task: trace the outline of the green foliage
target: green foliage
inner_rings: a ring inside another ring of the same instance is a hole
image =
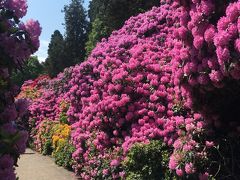
[[[63,143],[58,146],[58,149],[55,153],[54,151],[53,157],[55,158],[55,162],[57,165],[62,166],[68,169],[72,169],[73,162],[72,155],[72,154],[75,150],[74,146],[72,145],[68,142],[64,141]]]
[[[16,71],[12,73],[11,78],[13,83],[19,86],[21,86],[26,80],[33,79],[37,78],[39,75],[44,74],[44,68],[43,64],[40,63],[37,57],[38,56],[34,56],[30,57],[22,67],[20,72],[20,70],[16,70]]]
[[[104,25],[103,21],[99,18],[97,18],[93,21],[92,25],[92,29],[88,36],[88,40],[86,44],[86,51],[87,55],[89,55],[96,45],[97,43],[98,42],[104,37],[108,36],[108,31],[109,33],[108,27]]]
[[[52,146],[52,142],[51,139],[47,139],[45,143],[43,145],[43,149],[42,154],[45,155],[51,155],[51,154],[53,150]]]
[[[88,23],[85,9],[83,7],[83,1],[81,0],[71,0],[70,4],[65,6],[64,8],[65,18],[65,27],[66,31],[65,38],[65,44],[64,51],[66,54],[64,63],[65,67],[68,67],[76,64],[83,61],[85,56],[85,44],[87,39]]]
[[[154,6],[158,6],[160,5],[160,1],[158,0],[147,0],[149,1],[143,0],[130,0],[132,1],[126,0],[109,0],[107,6],[104,8],[102,9],[105,9],[105,12],[100,12],[105,15],[104,18],[107,26],[112,30],[116,30],[122,27],[125,21],[131,17],[148,10]]]
[[[65,68],[64,61],[65,60],[64,55],[64,40],[62,34],[57,30],[56,30],[51,37],[51,40],[48,49],[48,58],[46,59],[45,66],[47,72],[50,77],[54,77],[59,73]]]
[[[68,118],[65,112],[61,112],[63,113],[60,113],[60,120],[59,118],[60,123],[64,124],[68,124]]]
[[[113,30],[115,30],[119,29],[123,25],[125,21],[131,17],[148,10],[154,6],[159,6],[161,1],[157,0],[147,0],[149,1],[143,0],[130,0],[132,1],[126,0],[92,0],[90,3],[88,12],[90,21],[90,24],[94,22],[96,18],[100,18],[108,28],[110,28],[108,36]]]
[[[169,156],[170,152],[168,151],[166,146],[163,142],[155,140],[153,140],[148,144],[144,144],[138,143],[132,147],[128,154],[126,159],[124,162],[124,168],[126,172],[126,179],[129,180],[162,180],[160,179],[167,180],[174,179],[173,175],[172,174],[168,169],[168,164]]]

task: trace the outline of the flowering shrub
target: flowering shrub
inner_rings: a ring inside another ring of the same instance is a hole
[[[59,148],[59,146],[65,142],[66,141],[67,141],[70,136],[71,127],[69,125],[65,124],[58,124],[54,126],[52,131],[53,131],[52,139],[53,145],[54,150],[57,152]]]
[[[56,164],[71,169],[73,164],[72,155],[75,149],[71,143],[70,140],[71,126],[70,126],[66,124],[61,124],[58,122],[46,120],[45,120],[40,123],[40,124],[36,132],[32,133],[36,135],[33,138],[35,143],[33,147],[34,148],[39,152],[43,154],[44,155],[51,155],[54,157]]]
[[[54,158],[57,165],[63,166],[71,170],[73,161],[72,158],[72,154],[75,149],[70,141],[70,136],[71,128],[68,124],[66,112],[68,111],[69,106],[68,102],[65,101],[61,98],[57,100],[52,102],[49,106],[44,110],[52,112],[56,112],[54,121],[50,121],[48,118],[38,122],[36,117],[29,119],[29,124],[30,128],[28,130],[31,135],[30,142],[30,146],[39,152],[45,155],[52,155]],[[29,110],[37,105],[36,101],[37,102],[42,100],[41,97],[45,95],[43,90],[46,88],[47,90],[49,87],[53,88],[55,93],[57,92],[60,86],[61,82],[57,82],[57,80],[51,83],[49,83],[50,80],[48,76],[43,75],[34,80],[26,81],[22,87],[21,92],[16,99],[27,99],[30,104]],[[55,110],[51,111],[51,109],[55,102],[56,103]],[[51,100],[51,95],[47,97]],[[35,125],[38,123],[38,126]]]
[[[40,76],[36,79],[35,80],[31,80],[25,81],[21,88],[21,91],[16,98],[17,99],[29,99],[27,100],[31,101],[35,99],[40,97],[41,95],[40,89],[41,90],[42,88],[40,87],[44,86],[45,81],[49,80],[49,77],[45,75],[42,75]]]
[[[169,149],[168,172],[182,178],[195,179],[219,178],[227,176],[236,179],[240,178],[238,165],[239,159],[234,161],[229,149],[225,148],[223,137],[239,139],[239,124],[229,112],[217,110],[217,106],[222,110],[226,107],[220,98],[223,94],[226,99],[234,99],[228,95],[239,93],[238,82],[239,50],[238,46],[239,32],[239,19],[240,5],[238,0],[227,1],[203,0],[166,0],[161,2],[161,6],[154,8],[150,11],[129,19],[121,29],[112,33],[108,40],[104,39],[97,46],[87,60],[81,64],[67,69],[56,78],[46,82],[45,86],[41,88],[42,95],[31,103],[29,108],[30,118],[35,120],[35,126],[37,130],[40,124],[47,119],[50,122],[58,122],[62,119],[67,120],[71,127],[71,139],[75,149],[72,155],[74,169],[81,179],[118,179],[127,177],[123,166],[124,158],[131,155],[131,149],[137,143],[148,144],[153,140],[163,141]],[[219,126],[223,122],[227,122],[227,128],[223,132]],[[234,155],[240,148],[237,144],[233,149]],[[231,170],[227,171],[229,162],[233,163]],[[68,106],[63,112],[62,102]],[[237,113],[238,108],[234,107],[232,112]],[[227,117],[231,117],[234,121],[230,123]],[[239,98],[233,102],[237,106]],[[221,102],[215,107],[215,102]],[[228,160],[223,158],[228,156]]]
[[[230,96],[235,95],[227,90],[230,89],[237,89],[236,85],[234,85],[239,79],[239,64],[237,60],[239,57],[238,41],[239,37],[239,1],[223,2],[225,1],[193,1],[189,10],[189,14],[182,15],[180,25],[182,26],[175,30],[176,36],[179,41],[175,44],[174,51],[181,54],[181,56],[173,56],[172,62],[173,70],[173,80],[175,85],[180,85],[184,89],[183,94],[186,99],[185,105],[200,110],[202,114],[207,115],[208,124],[212,124],[215,126],[221,126],[225,129],[235,123],[234,119],[227,117],[224,114],[230,115],[227,112],[223,111],[223,106],[227,106],[234,103],[231,102],[227,105],[223,105],[228,101],[232,101]],[[188,8],[189,4],[183,1],[183,8]],[[217,118],[218,115],[222,116]]]
[[[73,164],[72,155],[75,149],[71,143],[70,139],[71,127],[71,126],[54,121],[44,120],[39,125],[35,130],[36,132],[32,131],[32,135],[35,134],[33,137],[34,144],[33,148],[44,155],[51,155],[54,157],[56,164],[71,169]]]
[[[54,160],[55,158],[55,163],[60,166],[62,166],[70,170],[72,170],[73,161],[72,157],[72,153],[75,151],[75,147],[69,142],[68,141],[61,143],[58,147],[58,151],[53,154]]]
[[[71,169],[73,164],[72,155],[75,149],[74,148],[70,141],[71,126],[70,126],[66,124],[57,124],[53,127],[52,132],[52,140],[53,152],[53,156],[55,159],[56,164],[65,167],[69,169]],[[62,105],[64,104],[63,102]],[[61,119],[60,120],[61,122]]]
[[[10,62],[14,64],[11,64],[16,67],[20,67],[24,60],[28,58],[31,54],[37,50],[39,46],[39,38],[41,31],[38,21],[30,20],[25,23],[25,24],[19,21],[26,13],[27,9],[27,5],[25,0],[16,1],[14,0],[3,0],[0,2],[1,12],[1,22],[2,22],[0,38],[3,50],[5,55],[9,56],[7,65],[11,66]]]
[[[42,121],[37,130],[35,139],[34,141],[36,150],[44,154],[45,155],[51,155],[52,151],[53,151],[52,144],[52,129],[56,123],[57,122],[53,122],[46,120],[44,121]]]
[[[18,100],[14,105],[14,96],[16,96],[19,89],[10,82],[10,76],[13,69],[20,68],[24,61],[39,48],[39,37],[41,30],[38,21],[31,20],[25,23],[20,22],[20,19],[26,14],[27,8],[26,0],[14,1],[16,0],[2,0],[0,3],[0,55],[1,58],[0,63],[0,131],[0,180],[12,180],[17,178],[14,172],[14,166],[17,165],[17,160],[21,153],[25,152],[27,137],[27,132],[18,130],[15,124],[15,120],[22,118],[27,108],[26,102],[23,100]]]

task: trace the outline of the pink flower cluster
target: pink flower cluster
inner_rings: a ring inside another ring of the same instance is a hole
[[[239,19],[240,15],[240,2],[238,1],[225,2],[221,1],[205,0],[199,1],[177,1],[182,5],[182,9],[186,12],[180,16],[180,23],[178,28],[174,32],[176,37],[171,57],[172,57],[172,79],[175,86],[180,86],[183,95],[185,99],[185,106],[192,108],[198,106],[198,110],[201,110],[202,113],[208,116],[207,120],[209,124],[214,124],[214,126],[220,126],[222,120],[216,117],[216,110],[212,110],[213,106],[209,105],[209,101],[204,98],[209,94],[214,93],[225,87],[229,89],[229,82],[237,82],[240,78],[240,65],[238,59],[240,58],[239,43],[240,23]],[[232,120],[224,120],[227,121],[226,128],[231,124],[237,122],[228,122]],[[227,92],[226,96],[231,96],[231,94]],[[240,125],[235,125],[235,130]],[[199,107],[199,101],[203,102]]]
[[[18,18],[21,18],[26,15],[27,11],[27,7],[28,8],[26,0],[2,0],[0,3],[1,8],[2,6],[8,9],[9,10],[13,11],[14,15]]]
[[[200,88],[211,89],[222,87],[225,78],[238,80],[239,66],[236,60],[239,55],[239,1],[227,2],[220,2],[220,9],[218,2],[212,0],[176,1],[166,0],[161,2],[161,6],[143,14],[130,18],[120,30],[112,33],[108,40],[103,39],[93,51],[88,60],[79,65],[66,70],[55,79],[49,81],[47,85],[42,88],[43,95],[35,100],[30,107],[31,117],[37,121],[36,126],[44,120],[54,121],[58,120],[59,104],[63,100],[71,104],[67,113],[68,120],[72,125],[72,142],[76,149],[72,156],[75,162],[74,168],[76,173],[83,179],[102,178],[109,175],[114,180],[125,175],[121,168],[121,163],[133,144],[138,142],[147,143],[153,139],[163,139],[172,151],[168,167],[180,176],[196,174],[203,179],[208,177],[208,167],[197,167],[196,162],[206,162],[208,150],[215,145],[204,137],[206,123],[202,115],[192,109],[193,99],[192,88]]]
[[[21,22],[20,23],[16,21],[16,17],[18,20],[26,14],[27,8],[26,0],[11,0],[7,1],[5,0],[0,2],[0,7],[2,10],[0,11],[12,11],[14,15],[10,18],[11,17],[1,17],[2,24],[2,28],[4,29],[3,33],[0,34],[0,38],[1,44],[5,44],[2,47],[7,55],[11,58],[16,67],[21,67],[22,63],[33,53],[39,48],[39,37],[41,33],[41,29],[40,25],[38,21],[30,20],[25,23]],[[11,31],[12,33],[13,34],[9,35],[8,31]],[[14,24],[14,31],[13,33],[12,27]]]
[[[39,22],[32,19],[28,20],[25,24],[21,24],[20,28],[28,33],[28,35],[30,38],[32,46],[36,49],[38,49],[40,44],[39,43],[39,37],[41,33],[41,28]]]
[[[172,57],[173,57],[172,62],[175,69],[173,72],[174,78],[174,82],[176,85],[181,84],[186,84],[192,86],[216,87],[218,88],[223,86],[225,78],[238,80],[240,79],[239,68],[240,67],[237,59],[239,59],[239,30],[240,23],[239,19],[240,13],[240,2],[238,1],[230,3],[228,2],[216,2],[212,0],[207,1],[204,0],[200,1],[188,3],[188,7],[182,7],[183,9],[187,9],[188,13],[183,13],[180,17],[180,27],[176,29],[175,33],[179,41],[175,45]],[[176,56],[179,52],[181,56]]]

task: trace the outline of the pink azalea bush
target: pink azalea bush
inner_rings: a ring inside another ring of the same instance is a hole
[[[179,85],[185,90],[183,95],[186,99],[185,105],[189,107],[199,106],[199,102],[201,104],[198,108],[203,112],[207,109],[213,110],[214,106],[208,107],[210,102],[206,102],[206,98],[207,94],[212,94],[221,89],[231,86],[230,83],[239,80],[240,76],[239,72],[239,51],[238,47],[239,37],[239,18],[240,12],[239,10],[240,6],[239,1],[226,2],[220,1],[197,1],[189,4],[184,1],[181,1],[184,9],[189,9],[189,14],[183,14],[180,19],[180,27],[175,31],[177,42],[174,47],[172,63],[173,69],[173,81],[175,85]],[[181,54],[181,56],[176,56],[177,52]],[[207,119],[212,122],[211,118]],[[204,114],[213,113],[208,112]]]
[[[218,125],[227,120],[225,114],[216,110],[213,104],[218,101],[222,91],[226,94],[227,90],[238,86],[231,84],[238,83],[239,77],[239,29],[240,2],[236,0],[228,1],[202,0],[166,0],[161,2],[161,7],[155,7],[150,11],[129,19],[121,29],[112,33],[108,39],[103,39],[92,52],[88,59],[81,64],[67,69],[56,78],[48,81],[41,89],[42,96],[33,100],[29,108],[31,121],[33,119],[37,130],[42,121],[59,121],[60,105],[63,100],[70,105],[67,113],[68,121],[72,127],[71,140],[76,149],[72,156],[74,162],[73,169],[83,179],[118,179],[127,177],[122,163],[134,144],[139,143],[148,144],[153,140],[162,140],[167,144],[170,153],[169,168],[171,172],[181,177],[205,179],[214,176],[217,171],[216,167],[210,161],[217,158],[211,154],[217,149],[217,144],[221,143],[217,137],[220,130]],[[236,132],[240,129],[235,119],[233,126]],[[219,103],[218,107],[225,108]]]
[[[10,76],[13,69],[20,68],[23,62],[34,52],[38,49],[39,44],[39,40],[38,40],[41,30],[38,22],[31,20],[31,23],[28,22],[25,24],[19,21],[26,13],[27,9],[27,5],[25,0],[2,0],[0,3],[0,48],[1,61],[0,66],[0,94],[1,98],[0,103],[0,180],[12,180],[16,179],[16,175],[14,172],[14,167],[17,163],[20,154],[25,152],[26,144],[28,135],[26,131],[21,131],[17,129],[15,121],[21,119],[27,109],[26,101],[18,99],[14,104],[14,98],[18,92],[18,88],[11,83]]]

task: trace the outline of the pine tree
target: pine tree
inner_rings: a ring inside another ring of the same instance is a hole
[[[64,8],[65,18],[65,28],[66,32],[65,37],[65,45],[64,50],[66,55],[66,59],[65,63],[66,67],[71,66],[83,61],[85,56],[85,45],[87,37],[87,35],[88,23],[85,9],[83,7],[83,0],[71,0],[70,4],[65,6]]]
[[[52,34],[51,39],[51,40],[48,47],[48,56],[45,63],[46,70],[51,78],[55,76],[65,68],[64,47],[64,40],[62,34],[57,30]]]

